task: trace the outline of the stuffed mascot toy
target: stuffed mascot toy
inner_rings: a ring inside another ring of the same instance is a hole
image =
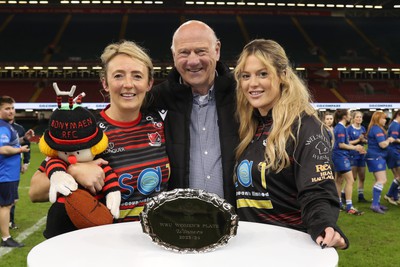
[[[70,91],[60,91],[56,83],[53,83],[53,87],[56,92],[58,108],[54,110],[50,118],[48,128],[39,141],[39,150],[47,156],[45,171],[50,180],[49,200],[53,203],[48,212],[47,224],[44,236],[49,237],[74,230],[99,225],[112,223],[114,218],[118,218],[121,199],[117,176],[109,165],[101,166],[105,173],[105,184],[101,191],[94,196],[84,189],[79,187],[75,180],[67,171],[68,166],[75,163],[92,161],[96,156],[104,151],[108,145],[108,138],[98,126],[94,115],[84,107],[80,106],[84,92],[74,99],[73,97],[76,87],[72,86]],[[68,104],[62,105],[62,95],[68,95]]]

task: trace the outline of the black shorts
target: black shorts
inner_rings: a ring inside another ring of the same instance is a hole
[[[19,196],[18,195],[18,191],[19,179],[18,181],[10,182],[4,182],[0,183],[0,206],[7,206],[12,205]]]

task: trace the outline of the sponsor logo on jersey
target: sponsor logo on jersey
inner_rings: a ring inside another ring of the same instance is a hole
[[[159,129],[162,128],[163,124],[162,122],[156,122],[154,118],[153,117],[149,115],[149,116],[146,117],[147,122],[148,121],[152,121],[151,122],[155,128]]]
[[[114,154],[120,152],[124,152],[125,150],[125,148],[123,147],[117,147],[116,149],[114,142],[109,142],[107,149],[102,153],[107,154],[109,153]]]

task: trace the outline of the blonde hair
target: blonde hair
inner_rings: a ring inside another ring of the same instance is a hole
[[[137,44],[131,41],[123,40],[121,42],[109,44],[104,50],[100,58],[103,65],[103,70],[100,74],[101,80],[105,80],[107,82],[106,78],[107,78],[108,63],[116,56],[120,54],[124,54],[129,56],[133,59],[139,60],[141,62],[147,67],[148,71],[148,78],[149,84],[153,80],[154,74],[153,64],[149,56],[144,48]]]
[[[357,110],[353,111],[352,110],[351,117],[351,124],[355,123],[354,122],[355,117],[359,114],[359,116],[360,114],[362,119],[363,117],[363,113],[361,111]]]
[[[265,156],[265,160],[268,168],[278,172],[290,165],[290,161],[289,156],[286,151],[286,147],[289,139],[292,139],[296,147],[296,137],[300,128],[302,112],[313,116],[320,121],[316,111],[311,104],[311,99],[309,91],[305,85],[289,65],[289,61],[283,48],[276,42],[272,40],[256,39],[247,44],[240,55],[234,73],[237,84],[237,110],[236,114],[240,122],[239,131],[240,142],[235,153],[237,158],[241,155],[252,140],[258,125],[258,120],[253,115],[255,108],[251,106],[241,88],[240,77],[247,60],[248,56],[254,56],[260,60],[265,66],[272,77],[280,80],[280,89],[281,93],[279,98],[272,109],[273,127],[266,141]],[[297,122],[298,124],[297,133],[292,133],[292,125]],[[321,133],[323,123],[321,121]]]

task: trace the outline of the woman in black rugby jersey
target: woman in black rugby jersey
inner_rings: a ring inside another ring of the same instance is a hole
[[[331,164],[331,142],[325,126],[318,118],[315,110],[310,103],[310,96],[306,87],[289,65],[289,61],[282,47],[273,40],[256,39],[247,44],[240,55],[234,72],[237,83],[237,115],[240,122],[239,134],[240,143],[237,149],[237,160],[235,181],[237,200],[237,211],[241,220],[272,224],[307,232],[311,235],[312,239],[323,248],[327,246],[343,249],[348,247],[349,242],[336,224],[339,212],[339,206]]]

